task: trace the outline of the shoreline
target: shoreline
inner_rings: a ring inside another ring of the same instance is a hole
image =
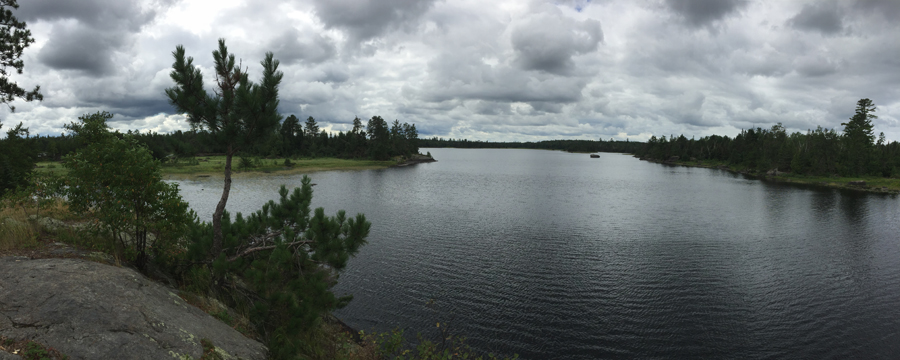
[[[242,177],[268,175],[290,175],[326,171],[373,170],[407,166],[437,161],[429,156],[417,154],[408,158],[402,157],[396,157],[391,160],[346,159],[327,157],[291,160],[286,164],[285,158],[253,158],[254,165],[250,168],[240,169],[241,158],[237,157],[233,159],[233,168],[232,177]],[[203,177],[223,177],[225,156],[201,156],[190,158],[185,161],[164,164],[161,168],[161,174],[165,180],[184,179]],[[38,162],[35,171],[39,173],[65,174],[67,170],[58,162]]]
[[[900,194],[900,179],[868,177],[856,177],[852,178],[840,177],[817,177],[802,175],[795,175],[791,173],[774,170],[763,172],[752,170],[742,170],[729,166],[724,163],[719,163],[696,161],[673,161],[644,158],[638,160],[667,165],[724,170],[732,173],[744,175],[758,180],[797,184],[817,187],[855,191],[860,192],[895,195]]]

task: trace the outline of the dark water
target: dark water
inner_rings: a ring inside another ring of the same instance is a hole
[[[584,154],[532,150],[428,149],[440,162],[407,168],[310,174],[316,186],[313,207],[364,213],[373,224],[369,241],[342,276],[336,292],[353,294],[356,300],[336,314],[354,328],[386,331],[395,327],[435,336],[435,322],[450,322],[451,331],[468,336],[470,344],[481,350],[520,355],[530,359],[659,358],[900,359],[900,198],[764,182],[718,170],[678,167],[642,162],[628,155],[606,154],[595,160]],[[276,194],[278,184],[299,185],[299,178],[272,177],[237,180],[228,209],[251,212]],[[181,182],[183,195],[207,219],[220,195],[220,179]]]

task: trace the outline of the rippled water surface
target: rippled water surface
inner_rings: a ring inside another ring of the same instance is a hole
[[[479,349],[537,359],[650,358],[771,358],[819,359],[900,357],[900,198],[765,182],[718,170],[680,167],[642,162],[628,155],[604,154],[597,160],[582,154],[534,150],[428,149],[439,162],[395,169],[313,173],[315,207],[365,214],[373,224],[369,242],[351,262],[335,291],[356,296],[351,304],[336,315],[355,328],[385,330],[396,327],[435,336],[435,323],[449,321],[452,331],[470,337],[469,343]],[[237,178],[228,207],[231,212],[250,212],[277,195],[278,184],[299,186],[299,177]],[[180,182],[183,194],[202,218],[209,218],[221,192],[221,177]]]

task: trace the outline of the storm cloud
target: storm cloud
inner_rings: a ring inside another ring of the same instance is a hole
[[[872,98],[879,109],[874,131],[885,133],[889,140],[900,140],[900,43],[896,39],[900,2],[888,0],[813,1],[673,0],[505,0],[488,2],[473,0],[275,0],[211,2],[198,1],[28,0],[14,13],[27,22],[37,41],[24,53],[25,73],[10,76],[25,88],[40,84],[46,99],[38,103],[15,102],[16,113],[0,110],[3,124],[22,122],[36,134],[59,134],[67,123],[88,112],[112,111],[114,128],[166,132],[188,128],[183,116],[175,113],[165,96],[175,46],[183,45],[212,85],[212,51],[222,37],[254,80],[259,78],[262,55],[272,50],[285,75],[281,88],[280,110],[284,115],[313,116],[326,131],[348,131],[354,117],[367,119],[375,115],[416,124],[420,135],[502,141],[529,141],[558,138],[647,140],[651,135],[735,135],[743,129],[783,124],[791,131],[802,131],[819,126],[841,130],[859,98]]]
[[[843,12],[838,8],[834,2],[827,3],[823,2],[814,4],[806,4],[800,12],[788,21],[789,25],[802,30],[818,31],[824,34],[835,34],[844,30],[843,21],[841,14]]]
[[[666,5],[678,15],[689,25],[693,27],[700,27],[712,25],[714,23],[722,20],[727,16],[736,12],[747,5],[749,1],[743,0],[665,0]]]

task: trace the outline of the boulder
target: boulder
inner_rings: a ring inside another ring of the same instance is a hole
[[[177,291],[150,280],[132,269],[107,265],[80,259],[40,259],[32,260],[22,257],[0,257],[0,335],[16,339],[30,339],[54,348],[73,359],[143,359],[190,358],[199,359],[202,355],[201,339],[209,339],[223,359],[264,359],[267,351],[262,344],[246,337],[234,329],[184,301],[176,295]]]
[[[59,231],[68,227],[67,224],[62,221],[55,219],[47,217],[41,217],[37,215],[30,215],[28,220],[34,221],[42,228],[46,231],[51,232],[55,232]]]

